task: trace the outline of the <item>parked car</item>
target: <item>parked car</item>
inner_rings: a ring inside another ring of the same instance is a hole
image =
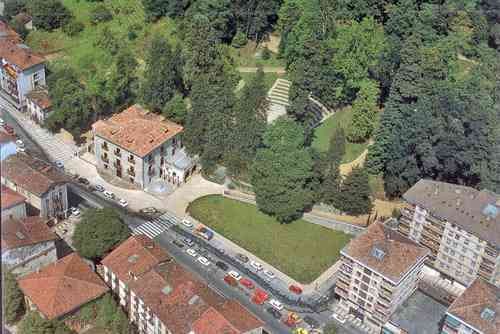
[[[282,315],[281,312],[272,307],[268,307],[267,309],[266,307],[266,311],[272,315],[275,319],[281,319]]]
[[[228,272],[228,275],[232,277],[236,280],[239,281],[241,279],[241,275],[237,272],[233,270],[232,270]]]
[[[344,324],[346,322],[346,318],[342,315],[337,313],[333,313],[332,317],[336,319],[336,320],[342,324]]]
[[[235,258],[239,261],[243,263],[247,263],[249,260],[249,258],[245,255],[238,253],[235,256]]]
[[[115,197],[114,193],[110,191],[107,191],[107,190],[103,192],[103,194],[106,198],[110,199],[114,199]]]
[[[1,118],[0,119],[0,126],[4,126],[5,125],[5,121]]]
[[[179,240],[176,239],[172,241],[173,244],[180,248],[183,248],[184,247],[184,243]]]
[[[182,221],[182,225],[183,225],[188,228],[193,228],[194,225],[186,218],[185,217]]]
[[[277,300],[275,299],[270,299],[269,302],[270,305],[279,311],[283,310],[284,308],[283,304]]]
[[[56,160],[55,163],[56,167],[62,169],[64,168],[64,163],[60,160]]]
[[[266,277],[270,280],[274,279],[275,278],[275,274],[272,272],[268,270],[264,270],[263,273],[265,276]]]
[[[79,177],[78,180],[78,182],[84,185],[88,185],[90,184],[89,180],[83,177]]]
[[[194,249],[190,248],[185,251],[191,256],[194,257],[198,256],[197,255],[197,253]]]
[[[16,152],[25,152],[26,151],[25,147],[16,147]]]
[[[303,291],[302,288],[296,285],[293,284],[289,286],[289,291],[290,291],[296,294],[302,294]]]
[[[15,133],[14,129],[10,126],[6,124],[3,126],[5,130],[9,135],[14,136],[15,134]]]
[[[212,231],[205,227],[200,225],[196,228],[195,233],[196,233],[205,239],[209,241],[213,238],[214,234]]]
[[[72,206],[69,210],[72,216],[77,217],[79,216],[81,212],[80,211],[78,208],[73,207]]]
[[[262,270],[263,269],[262,264],[261,264],[258,262],[252,260],[251,262],[250,260],[250,266],[254,269],[258,271]]]
[[[149,214],[154,214],[158,212],[158,210],[154,207],[145,207],[147,208],[140,209],[141,214],[142,213]]]
[[[320,324],[319,321],[318,321],[312,317],[308,315],[306,316],[304,316],[303,321],[307,324],[312,328],[319,328]]]
[[[255,287],[254,283],[249,279],[247,278],[241,278],[239,281],[239,283],[248,289],[254,289]]]
[[[238,284],[237,280],[233,277],[229,275],[226,275],[224,278],[224,280],[228,285],[233,286],[233,287],[238,285]]]
[[[206,257],[200,256],[199,258],[198,256],[198,260],[197,258],[198,262],[199,262],[205,266],[207,266],[211,263],[210,262]]]
[[[24,148],[25,146],[24,142],[22,140],[18,139],[19,140],[15,140],[17,141],[15,142],[18,147],[20,148]]]
[[[182,241],[188,246],[190,247],[194,246],[194,241],[192,239],[188,238],[184,238]]]
[[[100,192],[104,192],[105,190],[105,189],[102,185],[98,184],[95,185],[95,190]]]
[[[120,206],[124,207],[124,208],[128,206],[128,202],[124,199],[119,199],[119,201],[118,202]]]
[[[227,271],[229,268],[229,266],[225,263],[221,261],[217,261],[216,264],[217,267],[224,271]]]

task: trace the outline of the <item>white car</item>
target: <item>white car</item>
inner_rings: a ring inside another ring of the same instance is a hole
[[[191,256],[194,257],[198,256],[197,255],[197,253],[194,249],[190,248],[185,251]]]
[[[115,197],[114,193],[113,193],[110,191],[104,191],[103,194],[106,198],[111,199],[113,199]]]
[[[24,152],[27,150],[23,147],[16,147],[16,151],[19,152]]]
[[[208,266],[210,263],[208,259],[202,256],[200,256],[199,258],[198,256],[198,260],[197,258],[198,262],[199,262],[205,266]]]
[[[70,210],[72,216],[77,217],[79,216],[81,212],[80,211],[78,208],[72,207],[68,210]]]
[[[19,139],[17,140],[15,141],[17,142],[15,142],[18,147],[23,148],[25,147],[25,145],[23,141]]]
[[[0,119],[0,126],[4,126],[5,125],[5,121],[1,118]]]
[[[56,168],[57,167],[62,169],[63,167],[64,169],[64,163],[62,161],[59,160],[55,161]]]
[[[342,315],[337,313],[333,313],[332,316],[335,319],[342,324],[344,324],[346,322],[346,318]]]
[[[282,303],[281,304],[278,300],[274,299],[271,299],[269,302],[270,305],[274,308],[279,311],[283,310],[284,307]]]
[[[125,199],[121,199],[117,202],[121,205],[119,206],[126,207],[128,206],[128,203]]]
[[[262,264],[259,264],[261,263],[255,261],[251,261],[250,264],[251,267],[258,271],[259,271],[263,269]]]
[[[275,274],[272,272],[268,270],[264,270],[263,273],[267,278],[271,280],[275,278]]]
[[[232,277],[237,281],[239,281],[241,279],[241,275],[237,272],[233,270],[232,270],[228,272],[228,275]]]
[[[185,217],[182,221],[182,225],[183,225],[188,228],[193,228],[193,224],[186,218]]]

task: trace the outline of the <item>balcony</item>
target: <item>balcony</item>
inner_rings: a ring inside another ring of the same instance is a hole
[[[336,293],[340,296],[344,298],[347,298],[348,296],[348,292],[343,289],[337,286],[335,289],[335,293]]]
[[[107,156],[103,155],[101,155],[101,160],[104,162],[109,163],[109,158]]]
[[[338,279],[336,283],[336,287],[337,286],[347,291],[349,290],[349,284],[340,279]]]
[[[384,293],[379,293],[379,297],[380,297],[378,302],[385,306],[389,307],[391,303],[390,298],[391,297],[388,297],[386,293],[384,296]]]
[[[130,163],[131,164],[135,164],[135,158],[133,156],[129,156],[127,160],[129,164]]]
[[[351,281],[351,276],[346,272],[342,270],[343,271],[339,271],[339,278],[343,279],[344,281],[349,282]]]
[[[135,174],[135,170],[131,169],[128,169],[127,171],[128,175],[133,176],[137,175]]]
[[[114,155],[118,157],[121,157],[121,151],[119,149],[115,149],[117,150],[114,150]]]
[[[117,169],[121,169],[122,167],[120,163],[116,161],[113,163],[113,166]]]
[[[150,168],[148,171],[148,176],[154,176],[155,175],[155,171],[154,168]]]
[[[101,147],[102,150],[107,151],[109,150],[109,146],[108,148],[107,144],[102,144]]]

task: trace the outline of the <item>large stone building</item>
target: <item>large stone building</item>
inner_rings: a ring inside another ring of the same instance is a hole
[[[500,333],[500,288],[497,287],[481,279],[476,279],[450,306],[446,313],[441,334],[496,334]]]
[[[342,263],[335,289],[336,294],[340,296],[340,306],[347,312],[353,315],[375,331],[380,331],[381,327],[387,322],[398,306],[406,300],[416,289],[428,251],[396,231],[380,223],[373,223],[361,234],[349,242],[341,252],[341,259]]]
[[[0,89],[4,92],[17,104],[20,109],[26,107],[26,96],[29,92],[46,84],[45,73],[45,59],[41,56],[35,53],[27,46],[23,44],[18,34],[13,31],[7,24],[0,20],[0,59],[1,63],[0,74]]]
[[[56,234],[52,232],[40,217],[26,217],[18,219],[11,218],[7,219],[2,219],[1,226],[1,234],[2,264],[16,274],[22,275],[36,271],[40,268],[56,261],[57,257],[56,241],[58,238]]]
[[[134,105],[118,114],[114,115],[106,120],[101,120],[93,124],[94,144],[94,150],[98,170],[122,179],[141,188],[146,188],[155,180],[162,180],[177,186],[185,181],[194,171],[196,166],[195,161],[188,156],[182,145],[180,136],[183,130],[182,126],[166,120],[161,116],[150,112],[144,109],[139,105]]]
[[[129,238],[103,259],[101,271],[107,283],[118,297],[121,305],[127,309],[130,321],[137,325],[140,333],[155,334],[211,334],[215,333],[242,334],[257,334],[264,333],[263,323],[236,301],[222,297],[196,278],[177,263],[154,241],[143,235],[137,235]]]
[[[61,218],[66,216],[68,209],[67,182],[67,177],[58,170],[46,162],[23,153],[19,153],[8,157],[2,162],[1,179],[1,183],[7,187],[19,193],[25,197],[28,208],[28,215],[39,215],[44,218]]]
[[[469,187],[428,180],[420,180],[402,196],[409,205],[402,212],[399,227],[400,232],[429,249],[431,253],[428,263],[445,277],[450,278],[466,286],[470,285],[478,276],[500,287],[500,196],[486,190],[479,191]]]
[[[27,216],[26,208],[25,197],[18,193],[2,185],[1,188],[1,194],[0,198],[1,204],[1,217],[2,221],[7,219],[22,218]]]

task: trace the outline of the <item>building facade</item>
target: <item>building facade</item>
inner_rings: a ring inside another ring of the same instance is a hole
[[[129,238],[103,259],[100,271],[105,281],[114,293],[118,296],[120,303],[127,311],[130,321],[136,325],[140,333],[155,334],[204,334],[217,333],[240,334],[263,334],[263,323],[236,301],[227,299],[216,293],[174,261],[161,247],[148,237],[140,234]]]
[[[166,120],[162,116],[154,114],[144,109],[139,105],[135,105],[106,120],[101,120],[93,124],[94,144],[94,151],[98,170],[124,180],[141,188],[146,188],[156,180],[161,180],[177,186],[185,182],[194,172],[196,168],[196,161],[189,157],[183,147],[181,139],[182,126]]]
[[[27,216],[26,208],[25,197],[18,193],[2,185],[1,188],[1,194],[0,198],[1,204],[1,217],[2,221],[9,219],[18,219],[23,218]]]
[[[421,180],[403,195],[408,206],[402,210],[399,227],[400,232],[431,251],[428,264],[441,273],[444,277],[452,279],[466,286],[470,285],[478,276],[500,287],[500,196],[486,190],[479,191],[473,188],[446,183],[426,180]]]
[[[40,268],[57,261],[57,257],[56,240],[59,238],[48,228],[40,217],[27,217],[19,219],[10,219],[2,220],[1,227],[2,257],[2,264],[14,273],[22,275],[36,271]]]
[[[341,259],[342,263],[335,289],[336,294],[340,296],[341,306],[347,312],[355,316],[375,331],[379,331],[399,305],[405,301],[416,289],[428,251],[402,235],[380,223],[373,223],[363,233],[352,240],[341,252]]]
[[[12,100],[22,109],[26,107],[26,96],[29,92],[42,86],[46,85],[45,72],[45,61],[43,57],[33,52],[28,46],[24,45],[18,35],[9,28],[4,22],[0,22],[0,59],[1,63],[0,74],[0,87],[2,91],[9,95]]]
[[[30,92],[26,95],[26,103],[27,111],[30,116],[32,120],[39,124],[43,124],[51,112],[52,110],[52,105],[46,88],[42,87],[34,90]]]
[[[2,162],[1,183],[12,190],[17,192],[25,197],[31,215],[35,214],[47,219],[54,218],[61,218],[66,217],[68,210],[68,203],[67,184],[68,180],[66,176],[46,162],[27,155],[23,153],[20,153],[10,156]]]
[[[447,310],[442,329],[441,334],[496,334],[500,333],[500,289],[490,283],[479,278],[474,281],[450,306]]]

